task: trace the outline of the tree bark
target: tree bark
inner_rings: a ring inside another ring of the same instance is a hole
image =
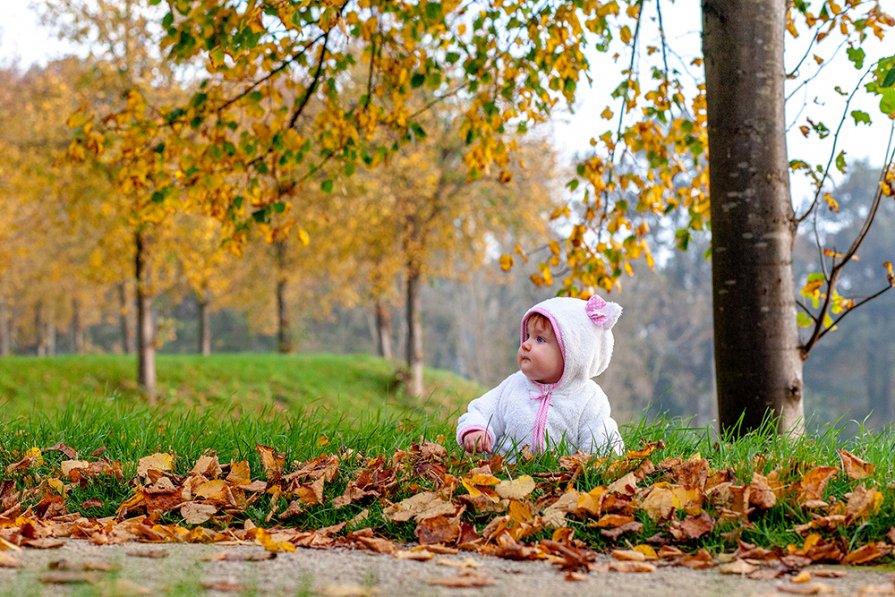
[[[138,382],[150,404],[154,406],[156,401],[155,332],[152,314],[152,297],[149,290],[148,259],[148,251],[146,245],[146,238],[142,232],[136,232],[135,237],[136,250],[135,255],[135,268],[137,325]]]
[[[0,356],[10,356],[12,347],[12,330],[10,309],[9,305],[9,301],[5,296],[0,299]]]
[[[46,340],[45,308],[42,301],[38,301],[35,307],[35,317],[34,321],[35,335],[35,352],[36,356],[41,357],[46,356],[47,351]]]
[[[122,351],[126,354],[132,354],[135,350],[133,337],[129,323],[129,313],[130,311],[128,301],[126,284],[123,280],[118,286],[119,308],[119,322],[122,340]]]
[[[72,349],[75,354],[82,354],[84,350],[84,334],[81,311],[80,301],[76,298],[72,298],[72,305],[71,333]]]
[[[278,352],[284,354],[293,353],[294,345],[291,330],[291,322],[289,317],[287,296],[288,278],[286,271],[288,266],[287,259],[287,251],[288,247],[285,241],[280,241],[275,243],[277,270],[276,293],[277,306]]]
[[[780,432],[803,430],[803,365],[798,346],[792,261],[795,222],[790,197],[784,114],[784,65],[783,61],[786,0],[755,0],[751,2],[703,0],[703,51],[705,58],[710,167],[714,340],[720,429],[741,434],[759,427],[769,413],[774,415]]]
[[[209,293],[205,292],[201,294],[197,294],[197,298],[199,313],[199,328],[198,347],[199,353],[203,356],[209,356],[211,353],[211,331],[210,308],[210,298]]]
[[[391,312],[385,304],[381,300],[376,300],[375,307],[375,317],[378,355],[389,360],[393,359],[393,352],[391,336],[392,334],[392,319]]]
[[[411,266],[407,270],[406,305],[407,333],[406,352],[406,361],[409,371],[408,394],[414,397],[422,397],[424,391],[423,380],[423,348],[421,310],[421,297],[420,286],[422,277],[418,268]]]

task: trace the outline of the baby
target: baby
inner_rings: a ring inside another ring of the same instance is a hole
[[[458,421],[456,439],[466,451],[511,453],[528,444],[535,453],[557,448],[563,441],[567,451],[599,452],[609,448],[620,454],[624,448],[617,424],[611,417],[608,399],[598,384],[591,379],[605,371],[611,358],[614,342],[611,330],[621,314],[622,308],[595,295],[586,301],[578,298],[558,297],[538,303],[526,313],[521,322],[521,344],[516,355],[520,370],[506,378],[501,384],[470,403],[466,412]]]

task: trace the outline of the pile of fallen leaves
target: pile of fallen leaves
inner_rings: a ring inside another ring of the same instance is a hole
[[[895,545],[895,530],[886,523],[892,509],[891,489],[872,485],[873,466],[842,449],[839,466],[817,466],[794,462],[741,483],[731,469],[714,470],[704,457],[652,459],[663,443],[651,443],[616,460],[596,459],[581,453],[561,458],[556,471],[515,474],[518,468],[497,455],[475,463],[451,454],[440,444],[421,440],[410,449],[371,458],[348,449],[285,466],[285,455],[269,447],[257,445],[262,470],[252,471],[248,461],[222,463],[213,452],[200,457],[186,474],[175,474],[175,454],[157,453],[138,459],[135,478],[125,479],[122,464],[97,453],[84,461],[67,445],[31,449],[7,467],[0,488],[0,550],[59,546],[62,538],[79,538],[98,544],[141,542],[255,543],[272,552],[293,551],[298,547],[321,548],[350,547],[421,560],[465,550],[518,560],[549,560],[572,578],[601,567],[624,572],[649,572],[659,565],[678,565],[696,569],[720,566],[722,572],[768,577],[794,573],[815,562],[863,564],[888,556]],[[131,495],[115,506],[115,515],[90,519],[79,512],[108,505],[96,498],[72,505],[72,491],[111,481],[128,487]],[[757,545],[746,542],[754,525],[770,517],[787,526],[785,536],[798,538],[784,545]],[[46,476],[44,457],[51,450],[66,457]],[[322,511],[343,513],[339,522],[316,529]],[[595,550],[611,552],[612,564],[598,564]],[[833,480],[847,488],[838,498],[826,489]],[[756,457],[752,470],[766,470],[761,456]],[[724,546],[710,552],[705,546]]]

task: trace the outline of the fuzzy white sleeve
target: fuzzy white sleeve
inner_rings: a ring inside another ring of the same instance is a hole
[[[458,420],[456,435],[456,440],[458,444],[462,445],[463,436],[468,432],[476,430],[485,430],[489,434],[492,446],[496,445],[497,440],[505,434],[505,423],[499,413],[498,405],[500,397],[512,376],[510,376],[494,388],[490,390],[480,397],[470,402],[466,411]]]
[[[595,396],[591,398],[579,421],[578,440],[578,449],[589,454],[608,452],[607,448],[620,456],[624,451],[624,443],[620,435],[616,421],[611,416],[611,411],[608,399],[600,388],[596,385]]]

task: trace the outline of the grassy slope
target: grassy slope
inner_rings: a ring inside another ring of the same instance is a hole
[[[270,410],[296,415],[317,412],[325,420],[364,420],[374,413],[398,416],[411,414],[446,415],[454,412],[483,390],[476,384],[445,371],[428,371],[426,375],[427,396],[419,400],[408,397],[395,386],[395,363],[367,355],[314,354],[310,355],[231,354],[206,357],[192,356],[160,355],[157,364],[162,410],[209,409],[254,413]],[[135,380],[136,368],[135,357],[104,355],[100,356],[38,358],[16,357],[0,359],[0,418],[28,415],[36,408],[44,412],[54,410],[76,400],[114,396],[132,402],[140,402]]]

